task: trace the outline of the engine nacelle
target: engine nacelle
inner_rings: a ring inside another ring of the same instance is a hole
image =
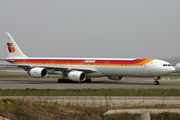
[[[42,78],[47,76],[48,75],[48,71],[44,68],[33,68],[29,71],[29,75],[31,75],[33,77],[38,78]]]
[[[78,82],[84,81],[86,78],[86,76],[84,72],[80,71],[72,71],[68,73],[68,76],[69,80],[70,80]]]
[[[117,76],[107,76],[109,79],[114,80],[123,80],[124,78],[125,77]]]

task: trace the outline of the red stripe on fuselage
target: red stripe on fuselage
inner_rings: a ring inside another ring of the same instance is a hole
[[[32,63],[36,64],[39,63],[43,64],[52,63],[57,64],[55,63],[60,64],[64,64],[62,63],[66,64],[70,63],[70,64],[74,63],[78,64],[77,63],[81,64],[79,63],[95,64],[105,64],[103,63],[112,64],[136,64],[144,61],[148,59],[142,59],[126,60],[100,60],[92,59],[88,60],[91,62],[85,62],[89,59],[15,59],[14,58],[15,62],[20,63],[27,63],[34,64]]]

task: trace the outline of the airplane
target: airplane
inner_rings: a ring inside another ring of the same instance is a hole
[[[176,70],[175,69],[175,68],[165,61],[157,59],[143,58],[88,58],[60,58],[30,57],[26,56],[20,49],[10,34],[10,33],[6,32],[4,33],[7,45],[8,57],[9,58],[0,59],[8,62],[12,64],[10,65],[16,66],[25,70],[31,76],[37,78],[43,78],[45,77],[49,74],[55,74],[62,75],[62,79],[58,79],[58,83],[71,82],[79,82],[89,83],[91,82],[91,78],[100,77],[106,77],[112,80],[123,80],[125,76],[126,77],[153,77],[155,78],[154,85],[159,85],[159,81],[158,81],[161,77],[169,74]]]

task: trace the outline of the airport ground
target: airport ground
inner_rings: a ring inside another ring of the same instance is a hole
[[[159,80],[160,84],[158,85],[153,85],[154,79],[154,78],[131,77],[126,77],[122,80],[109,80],[109,79],[105,77],[99,78],[92,78],[92,82],[90,83],[59,83],[57,82],[58,76],[50,76],[47,78],[30,78],[32,77],[26,78],[0,78],[0,88],[3,89],[24,89],[28,88],[43,89],[89,89],[87,88],[94,89],[99,89],[104,88],[113,89],[117,88],[128,89],[180,89],[180,75],[179,73],[174,75],[168,76],[162,76],[161,80]],[[20,69],[4,68],[0,70],[0,76],[3,75],[27,75],[27,73]]]
[[[180,82],[178,74],[173,74],[170,76],[163,76],[161,81],[160,79],[160,85],[155,85],[153,84],[154,80],[153,78],[149,78],[131,77],[127,77],[126,76],[124,80],[117,81],[109,80],[109,79],[105,77],[101,78],[93,78],[91,83],[57,83],[58,76],[52,76],[57,78],[0,78],[0,88],[3,89],[34,89],[84,89],[133,89],[180,89]],[[15,73],[14,70],[10,69],[3,69],[5,70],[1,70],[0,75],[21,75],[28,75],[23,71],[18,69]],[[151,104],[151,102],[153,102],[157,104],[161,104],[163,99],[163,94],[160,96],[158,96],[154,98],[152,97],[146,97],[146,104]],[[132,98],[128,93],[127,98],[128,103],[140,104],[138,103],[143,101],[143,97],[136,97],[132,95]],[[179,96],[175,97],[166,95],[166,104],[170,104],[174,103],[175,104],[179,104],[180,97]],[[124,95],[123,97],[119,97],[113,96],[112,98],[114,101],[114,103],[123,103],[124,101]],[[77,98],[75,94],[73,93],[71,100],[76,101]],[[62,96],[56,99],[61,102],[62,98]],[[99,97],[97,97],[96,101],[100,102],[100,101]],[[92,101],[90,97],[89,99],[90,103]],[[68,101],[68,98],[64,99],[64,100]],[[104,96],[101,97],[104,99]],[[92,95],[87,95],[90,96]]]
[[[124,80],[120,81],[113,81],[109,80],[106,78],[94,78],[91,83],[57,83],[57,78],[46,78],[42,79],[28,78],[0,78],[0,88],[3,89],[24,89],[28,88],[43,89],[89,89],[87,88],[94,89],[108,88],[111,89],[119,88],[128,89],[170,89],[180,89],[180,81],[178,81],[175,79],[173,79],[177,81],[170,80],[166,81],[167,80],[161,80],[159,85],[154,85],[153,82],[154,82],[153,78],[134,78],[126,77]]]
[[[54,115],[60,111],[62,112],[62,108],[64,109],[63,113],[59,116],[56,117],[61,118],[66,118],[65,115],[61,116],[64,112],[68,113],[68,116],[72,117],[77,116],[81,116],[78,114],[81,114],[87,118],[96,118],[100,116],[100,119],[104,117],[103,113],[108,110],[116,108],[117,109],[123,109],[128,112],[131,109],[135,109],[136,112],[140,110],[140,114],[147,110],[156,109],[159,111],[159,109],[164,109],[161,111],[168,110],[174,108],[172,113],[165,114],[163,113],[161,114],[151,115],[152,120],[154,116],[162,116],[155,119],[162,119],[166,117],[167,118],[179,119],[179,113],[178,113],[180,102],[179,103],[180,97],[178,96],[173,96],[163,95],[155,97],[139,96],[140,97],[134,96],[103,96],[60,96],[62,95],[54,96],[40,96],[21,96],[20,99],[25,101],[26,99],[46,101],[54,103],[60,103],[58,104],[52,104],[57,106],[62,103],[65,106],[59,106],[57,110],[52,110],[56,112],[49,111],[48,115],[50,114]],[[175,75],[173,74],[169,76],[163,76],[161,81],[159,85],[153,85],[154,78],[125,77],[125,80],[117,81],[110,80],[105,77],[101,78],[93,78],[91,83],[57,83],[58,76],[53,76],[46,78],[30,78],[32,77],[24,78],[0,78],[0,89],[24,89],[28,88],[43,89],[89,89],[87,88],[94,89],[114,89],[118,88],[127,89],[180,89],[180,75]],[[17,75],[22,76],[27,74],[21,70],[17,69],[13,70],[14,69],[0,69],[0,75]],[[48,119],[46,108],[44,113],[38,113],[37,115],[39,119],[41,118]],[[5,98],[15,98],[19,98],[19,96],[0,96],[1,99],[8,100]],[[90,106],[91,112],[83,111],[85,105]],[[77,105],[77,104],[80,106],[74,106],[70,109],[70,113],[68,109],[72,104]],[[126,114],[126,118],[129,119],[130,114]],[[114,117],[114,115],[118,115],[118,117],[122,115],[115,114],[109,116]],[[133,114],[132,118],[138,114]],[[102,112],[94,111],[97,109]],[[32,112],[31,116],[36,114]],[[137,118],[141,117],[139,114]],[[76,115],[73,113],[79,113]],[[176,118],[172,118],[175,116],[176,114]],[[37,104],[36,102],[32,104]],[[76,108],[76,110],[71,110]],[[6,115],[8,113],[3,113]],[[11,100],[12,100],[16,101],[16,99]],[[146,108],[143,110],[141,109]],[[33,110],[28,110],[31,111]]]

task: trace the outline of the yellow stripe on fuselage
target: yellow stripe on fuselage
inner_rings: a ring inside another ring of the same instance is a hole
[[[138,65],[144,65],[154,60],[155,59],[148,59],[144,60],[144,61],[137,64]]]
[[[101,63],[103,64],[96,63],[98,64],[94,63],[48,63],[34,62],[29,62],[15,61],[14,63],[29,64],[45,64],[52,65],[50,64],[55,65],[55,64],[58,65],[90,65],[105,66],[135,66],[144,65],[154,60],[155,59],[147,59],[143,61],[138,63],[130,64],[113,64],[109,63],[111,64],[107,63],[108,64],[104,63],[105,64]]]

